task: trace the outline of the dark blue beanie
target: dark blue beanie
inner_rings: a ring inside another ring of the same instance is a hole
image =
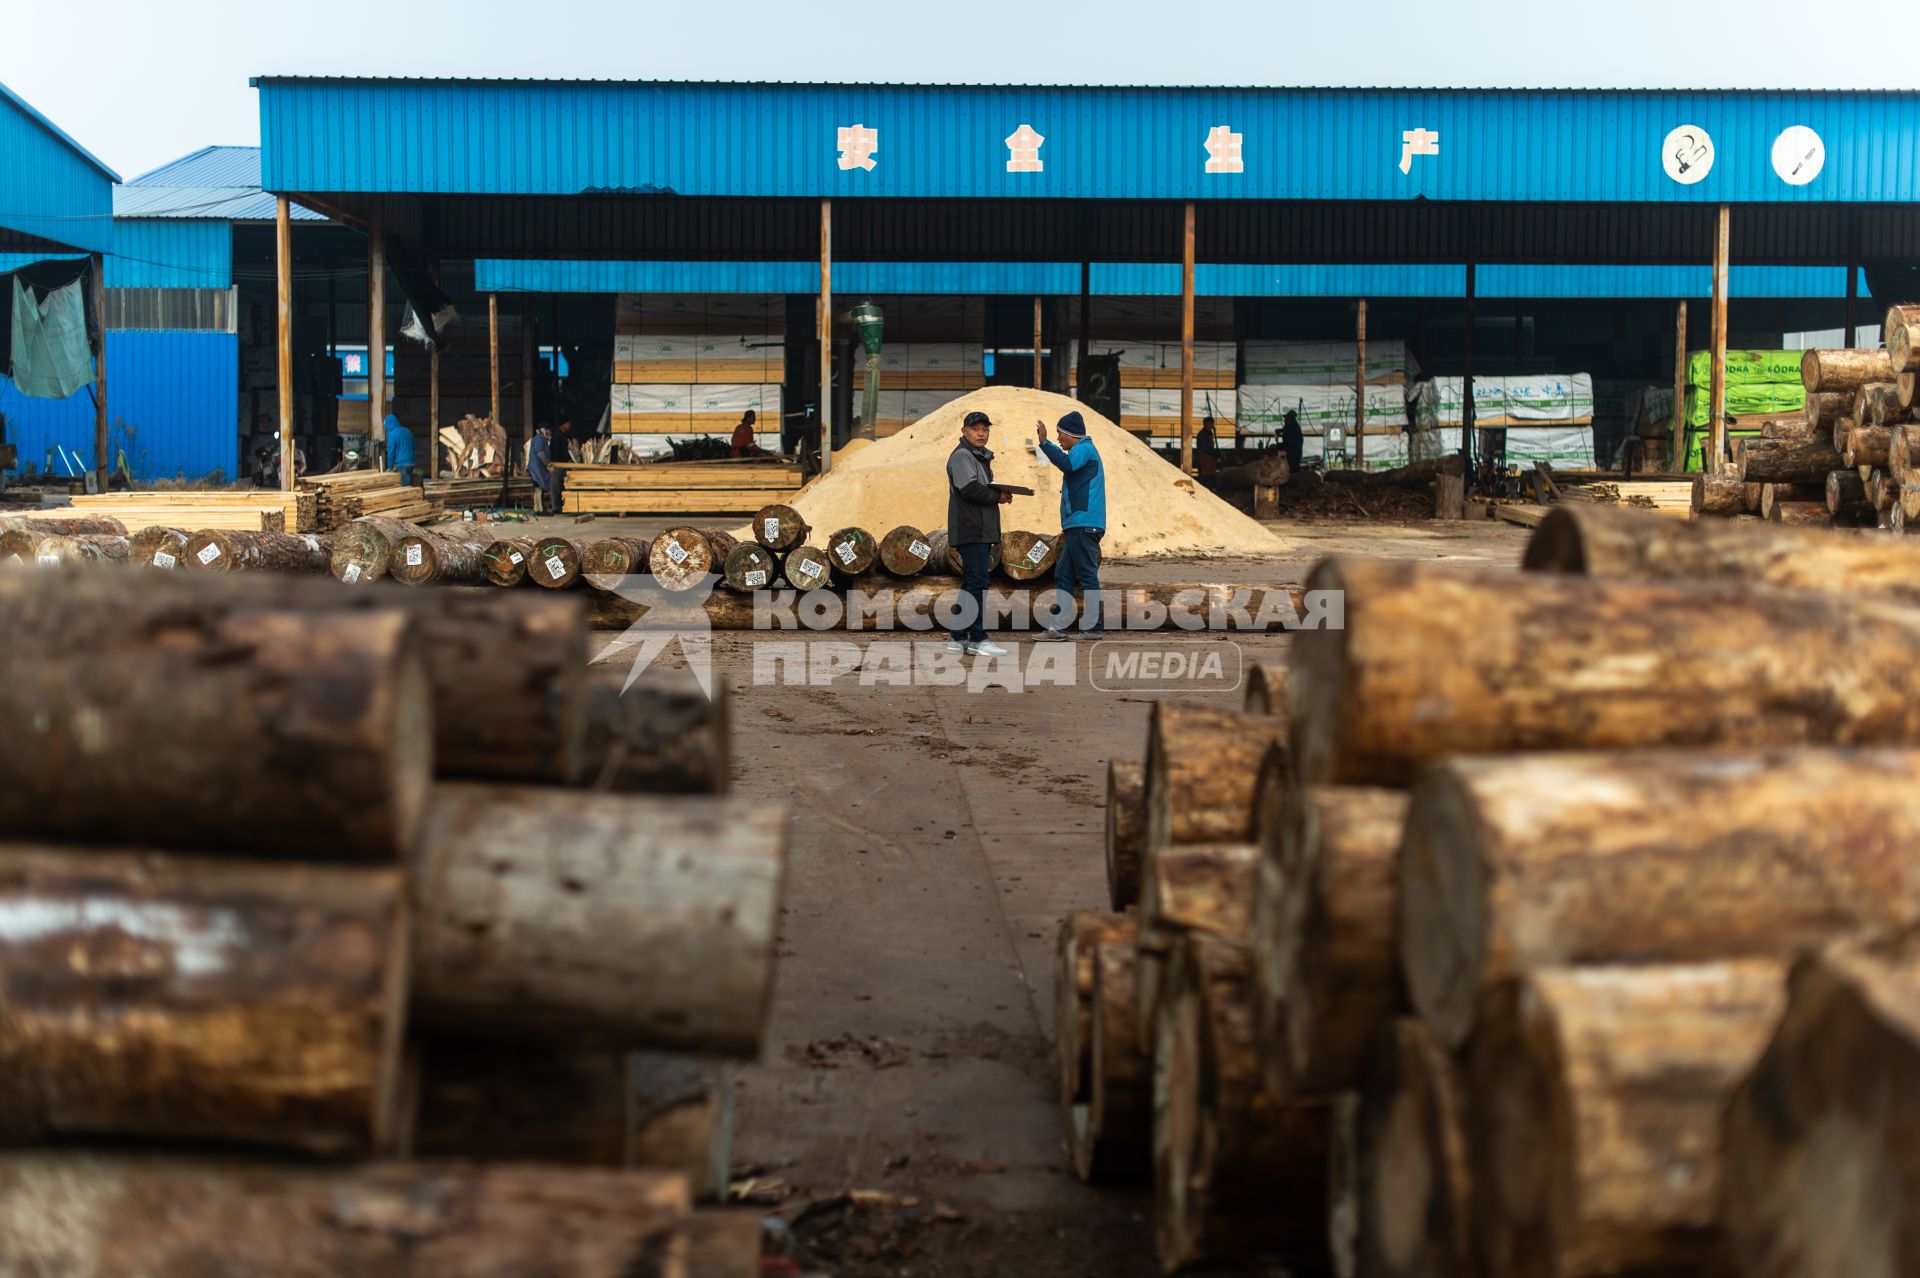
[[[1082,415],[1075,409],[1066,413],[1058,420],[1056,429],[1062,435],[1083,436],[1087,433]]]

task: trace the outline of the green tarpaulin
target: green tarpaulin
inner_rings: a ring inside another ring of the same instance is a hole
[[[88,339],[82,282],[75,282],[48,292],[42,301],[35,303],[33,290],[19,276],[13,276],[11,378],[21,393],[35,398],[66,399],[93,382],[93,361]]]
[[[1703,470],[1704,453],[1710,441],[1710,431],[1689,427],[1686,432],[1687,454],[1685,469],[1689,472],[1698,472]],[[1760,431],[1732,430],[1727,433],[1730,451],[1738,440],[1759,437]]]

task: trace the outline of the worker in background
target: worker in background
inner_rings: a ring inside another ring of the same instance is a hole
[[[573,424],[570,414],[561,413],[551,444],[551,462],[570,462],[579,460]]]
[[[412,487],[412,473],[415,462],[415,441],[411,432],[394,413],[390,413],[385,416],[384,427],[387,469],[397,474],[399,484],[404,487]]]
[[[553,458],[553,430],[550,423],[543,421],[537,424],[535,437],[531,442],[528,458],[528,474],[536,489],[542,496],[544,513],[556,514],[560,513],[560,474],[550,468]]]
[[[1076,589],[1080,592],[1080,637],[1103,638],[1099,568],[1106,518],[1104,476],[1101,460],[1078,411],[1069,411],[1055,423],[1060,445],[1050,442],[1044,421],[1035,423],[1040,451],[1064,474],[1061,501],[1062,543],[1055,569],[1056,586],[1070,597]],[[1041,641],[1064,641],[1074,636],[1065,626],[1043,632]]]
[[[1284,414],[1281,432],[1280,444],[1289,466],[1289,474],[1299,474],[1303,464],[1303,433],[1295,411],[1289,410]]]
[[[992,424],[987,414],[976,410],[965,415],[958,444],[948,458],[949,504],[947,523],[949,545],[960,554],[962,565],[962,592],[974,609],[966,628],[950,630],[947,651],[992,657],[1005,656],[1008,650],[987,638],[985,627],[985,600],[993,548],[1001,539],[1000,505],[1010,503],[1012,495],[993,487],[992,453],[987,446]]]
[[[1214,420],[1211,416],[1203,417],[1202,426],[1195,440],[1194,455],[1195,471],[1203,486],[1211,492],[1214,488],[1219,465],[1218,446]]]
[[[750,409],[745,411],[741,420],[735,427],[731,438],[730,455],[737,458],[749,455],[755,445],[755,428],[757,417],[755,410]]]

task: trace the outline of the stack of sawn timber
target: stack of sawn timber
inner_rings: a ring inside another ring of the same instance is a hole
[[[745,515],[766,504],[787,501],[805,481],[797,464],[775,458],[739,458],[707,461],[661,462],[615,465],[558,462],[554,468],[563,475],[562,505],[564,513],[652,514],[707,513]]]
[[[371,515],[381,515],[391,519],[417,521],[437,513],[439,508],[419,486],[401,486],[395,472],[364,470],[305,477],[299,481],[302,489],[317,493],[316,517],[318,530],[330,532],[355,519]]]
[[[211,490],[148,490],[76,496],[71,501],[77,513],[115,517],[128,527],[173,526],[220,530],[306,532],[316,529],[318,514],[315,495],[308,492],[287,492],[270,489],[219,489]]]
[[[1286,670],[1257,669],[1244,713],[1162,702],[1154,708],[1145,764],[1114,763],[1108,783],[1109,913],[1074,914],[1061,925],[1057,1032],[1062,1100],[1074,1165],[1090,1180],[1154,1179],[1156,1245],[1166,1268],[1267,1261],[1343,1274],[1920,1273],[1920,1109],[1906,1100],[1920,1055],[1920,876],[1908,850],[1920,832],[1920,713],[1905,673],[1920,654],[1920,552],[1895,557],[1843,533],[1669,520],[1644,511],[1561,506],[1541,524],[1522,575],[1339,559],[1319,566],[1308,586],[1345,591],[1345,629],[1303,631]]]
[[[0,1252],[25,1272],[108,1272],[134,1246],[145,1272],[725,1274],[758,1273],[758,1222],[692,1208],[725,1192],[732,1087],[716,1058],[751,1056],[762,1046],[785,857],[786,813],[727,796],[726,700],[671,686],[590,677],[584,611],[564,596],[339,587],[277,574],[155,574],[130,594],[111,573],[51,571],[0,575],[0,648],[26,677],[0,681],[0,720],[19,727],[0,752],[0,912],[20,922],[0,935],[0,1052],[10,1063],[0,1119],[15,1149],[0,1160],[0,1198],[33,1207],[0,1214]]]

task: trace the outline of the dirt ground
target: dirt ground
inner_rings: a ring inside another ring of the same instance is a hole
[[[753,634],[716,636],[715,666],[734,689],[735,791],[791,808],[791,862],[769,1046],[762,1060],[738,1073],[735,1177],[789,1227],[794,1272],[845,1275],[1082,1275],[1116,1278],[1154,1274],[1148,1193],[1090,1189],[1074,1178],[1063,1154],[1051,1062],[1054,937],[1060,917],[1075,909],[1104,908],[1103,783],[1109,758],[1141,755],[1152,696],[1098,691],[1087,678],[1088,646],[1081,645],[1076,683],[1027,689],[867,686],[850,674],[828,687],[756,684]],[[1272,525],[1295,549],[1281,561],[1110,564],[1107,579],[1287,584],[1330,553],[1515,565],[1526,533],[1502,524],[1396,526],[1320,521]],[[574,535],[657,531],[666,521],[598,519]],[[1240,638],[1247,660],[1277,659],[1290,641],[1281,635]],[[1238,705],[1239,690],[1186,695]]]

